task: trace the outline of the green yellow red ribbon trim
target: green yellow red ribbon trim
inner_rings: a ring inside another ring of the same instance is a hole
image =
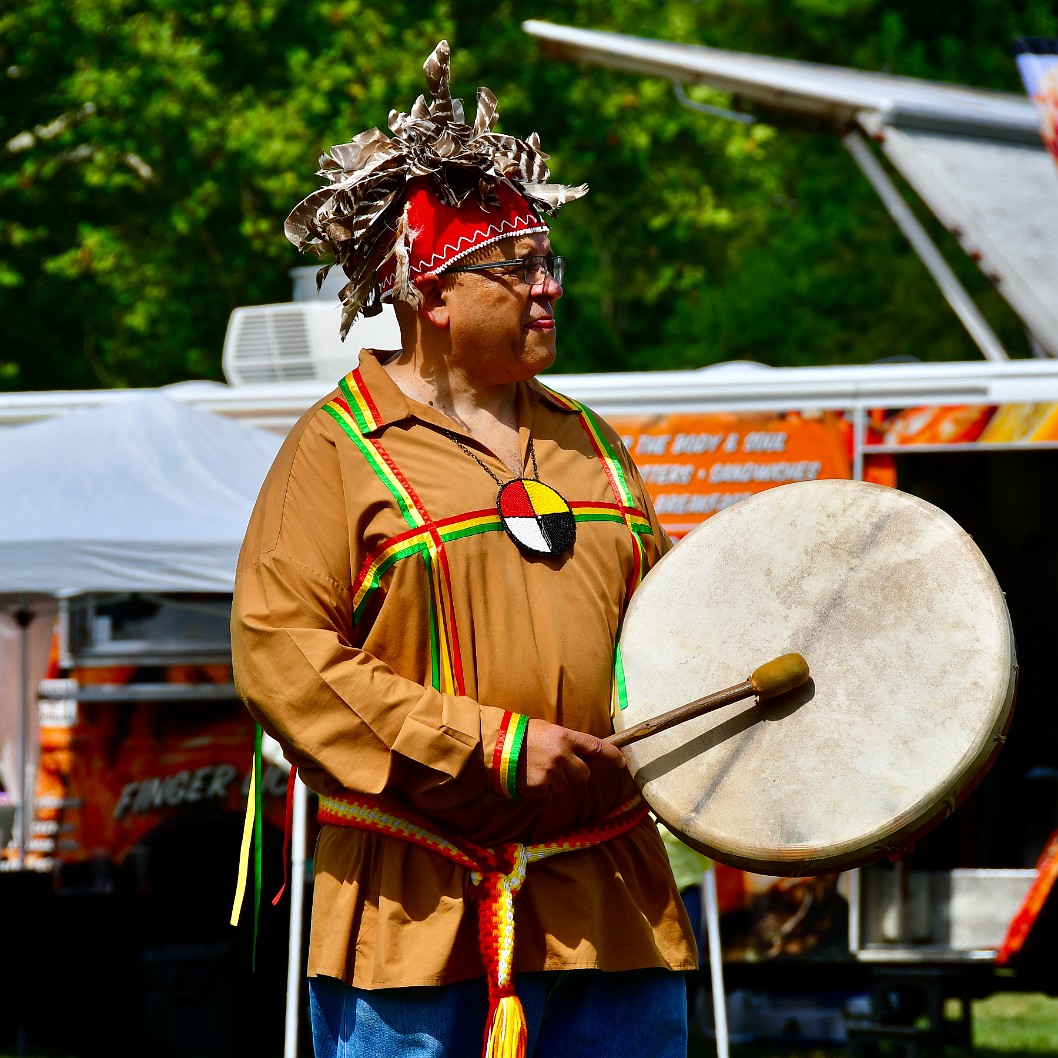
[[[492,766],[497,785],[501,793],[512,799],[518,799],[517,784],[517,774],[528,723],[528,716],[505,711],[495,745]]]
[[[372,592],[380,586],[383,576],[399,561],[431,549],[437,537],[444,543],[487,532],[504,531],[503,524],[496,510],[492,509],[465,513],[432,523],[430,528],[416,527],[385,541],[366,558],[354,582],[353,589],[353,616],[355,621],[361,617]],[[637,511],[628,516],[614,504],[593,503],[571,503],[570,507],[576,522],[609,522],[629,524],[634,534],[651,535],[652,528],[647,518]]]
[[[614,684],[616,704],[619,709],[623,711],[627,706],[627,696],[626,683],[620,643],[618,643],[615,649],[614,670]]]
[[[436,525],[412,487],[378,439],[367,435],[382,421],[358,369],[340,382],[341,395],[324,405],[324,410],[337,422],[359,450],[376,476],[392,495],[405,521],[418,540],[418,546],[407,548],[401,557],[417,554],[422,558],[430,586],[431,602],[428,617],[432,686],[443,693],[465,694],[462,665],[452,599],[451,576],[443,540]],[[354,620],[359,608],[354,598]]]

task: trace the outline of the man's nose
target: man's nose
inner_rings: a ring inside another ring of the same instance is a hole
[[[551,300],[556,300],[562,296],[564,291],[562,286],[550,272],[546,272],[544,278],[532,287],[532,293],[534,296],[541,297]]]

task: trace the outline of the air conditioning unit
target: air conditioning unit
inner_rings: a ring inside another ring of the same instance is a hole
[[[344,342],[340,340],[340,305],[336,302],[295,301],[288,303],[238,308],[232,312],[225,337],[222,362],[225,378],[232,385],[255,383],[315,381],[332,384],[349,372],[356,365],[360,348],[394,349],[400,346],[399,329],[391,306],[385,305],[378,316],[357,319]]]

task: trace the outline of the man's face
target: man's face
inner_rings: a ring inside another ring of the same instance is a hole
[[[554,306],[563,289],[550,275],[542,282],[531,287],[525,283],[521,268],[505,268],[493,270],[456,273],[443,277],[446,303],[449,312],[452,359],[471,377],[484,384],[495,385],[524,380],[550,367],[556,357],[556,328]],[[551,256],[552,252],[547,234],[537,233],[501,241],[466,259],[465,264],[482,264],[491,261],[511,260],[531,255]]]

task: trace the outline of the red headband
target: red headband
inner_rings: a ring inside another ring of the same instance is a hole
[[[474,196],[469,196],[461,206],[450,206],[440,202],[424,181],[414,181],[408,194],[406,219],[408,248],[408,273],[410,277],[441,272],[478,249],[512,236],[548,232],[548,227],[540,215],[514,187],[503,182],[492,188],[498,200],[498,208],[482,209]],[[381,294],[388,299],[392,291],[396,269],[396,258],[392,255],[378,270],[378,283]]]

